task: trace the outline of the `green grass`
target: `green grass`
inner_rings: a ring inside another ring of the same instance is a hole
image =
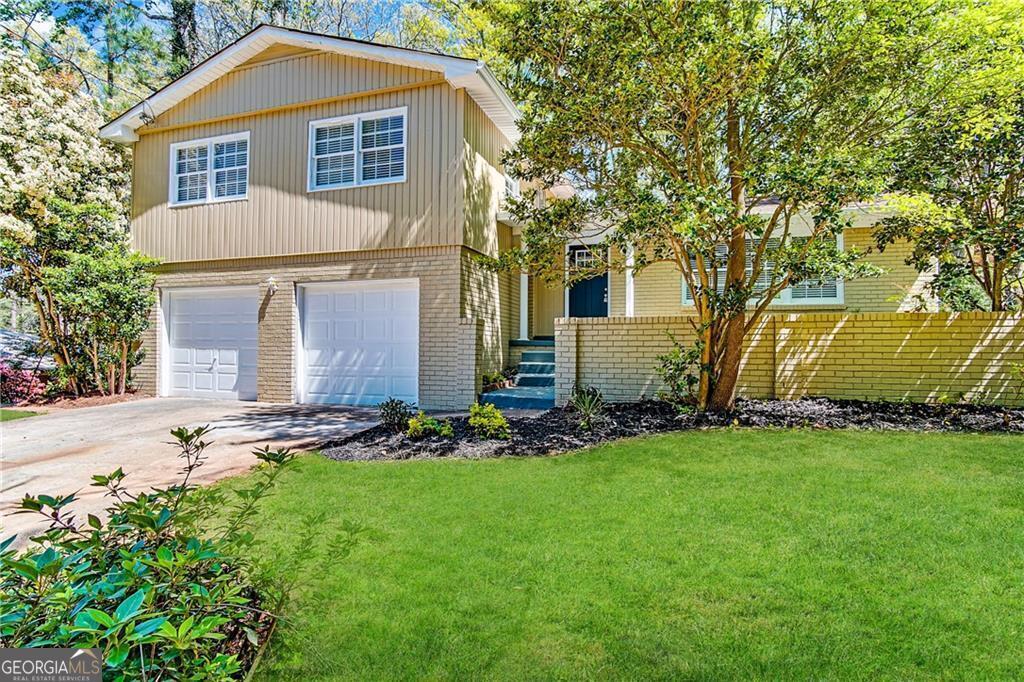
[[[39,413],[32,411],[5,409],[0,409],[0,422],[10,421],[25,418],[36,416]]]
[[[1024,439],[1017,437],[797,431],[716,431],[667,435],[554,458],[342,464],[314,456],[302,457],[266,508],[264,557],[294,552],[303,517],[315,510],[328,512],[323,541],[342,520],[358,521],[374,530],[350,557],[310,566],[262,671],[263,680],[354,679],[448,679],[1003,678],[1024,676]]]

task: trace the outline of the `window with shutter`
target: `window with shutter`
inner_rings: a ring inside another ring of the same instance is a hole
[[[169,201],[171,206],[177,206],[243,199],[247,198],[249,157],[249,132],[171,144],[171,181]]]
[[[406,130],[406,108],[362,114],[311,122],[310,127],[310,157],[309,190],[314,191],[404,181],[406,172],[407,135]]]

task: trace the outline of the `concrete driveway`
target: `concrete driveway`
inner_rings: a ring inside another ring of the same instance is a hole
[[[90,487],[92,474],[107,474],[122,466],[127,487],[135,491],[176,483],[181,463],[176,446],[169,445],[171,429],[180,426],[194,427],[207,424],[216,429],[208,435],[207,463],[192,476],[197,483],[207,483],[248,470],[256,461],[250,451],[267,443],[273,447],[307,448],[373,425],[377,412],[371,409],[172,398],[153,398],[103,406],[55,411],[45,415],[0,423],[0,512],[3,516],[1,537],[17,533],[23,537],[46,527],[32,515],[11,515],[12,506],[26,494],[64,494],[80,491],[73,509],[78,516],[102,512],[108,502],[100,489]]]

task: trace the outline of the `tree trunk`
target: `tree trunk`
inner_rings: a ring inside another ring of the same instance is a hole
[[[118,395],[124,395],[126,391],[126,380],[128,372],[127,363],[128,365],[128,343],[123,340],[120,344],[121,345],[120,362],[120,373],[118,387]]]
[[[727,126],[726,137],[731,199],[733,206],[733,217],[728,253],[725,288],[726,293],[733,289],[746,287],[746,236],[743,224],[740,219],[745,208],[745,198],[740,136],[740,121],[735,101],[730,99],[727,106]],[[745,305],[739,304],[730,314],[723,331],[724,341],[720,358],[713,358],[717,361],[713,371],[716,377],[707,407],[712,411],[727,411],[733,409],[746,323]]]
[[[171,52],[172,61],[171,70],[171,77],[178,77],[189,70],[195,63],[197,35],[195,7],[195,0],[171,0],[171,21],[172,25]]]

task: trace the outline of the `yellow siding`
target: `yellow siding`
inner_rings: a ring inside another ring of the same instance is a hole
[[[261,109],[354,93],[370,91],[402,84],[428,81],[439,77],[438,73],[328,53],[313,53],[297,57],[237,68],[157,117],[149,128],[198,122],[226,115],[236,115]],[[276,47],[262,53],[273,60]],[[277,50],[286,55],[287,50]],[[138,132],[145,134],[145,127]]]
[[[925,287],[932,277],[931,273],[918,273],[914,267],[907,265],[905,261],[912,249],[909,242],[899,242],[888,247],[881,253],[875,245],[871,229],[848,229],[844,234],[846,249],[856,248],[866,253],[865,260],[881,267],[884,271],[881,277],[851,281],[845,284],[845,299],[846,309],[851,312],[905,312],[935,308],[934,303],[925,297]]]
[[[845,283],[845,303],[840,305],[798,306],[772,306],[776,310],[819,312],[825,310],[846,310],[850,312],[904,312],[935,307],[923,297],[924,287],[930,279],[931,274],[920,274],[904,262],[911,246],[905,242],[892,245],[882,253],[875,247],[870,228],[857,227],[846,230],[844,234],[844,247],[848,249],[856,248],[865,253],[864,259],[883,268],[882,277],[856,280]],[[649,266],[637,275],[634,282],[634,304],[636,316],[678,315],[694,311],[692,306],[684,306],[682,302],[682,278],[673,263],[662,262]],[[610,316],[625,315],[624,273],[612,272],[611,280]]]
[[[408,247],[460,243],[462,217],[463,93],[442,84],[339,102],[241,118],[143,136],[135,146],[132,241],[139,250],[170,262]],[[312,120],[408,105],[407,180],[402,183],[307,193],[308,124]],[[168,207],[169,148],[171,143],[248,130],[251,134],[249,195],[248,200],[173,208]]]
[[[794,399],[803,396],[823,396],[835,398],[928,401],[949,398],[1023,404],[1010,368],[1024,356],[1024,316],[996,313],[769,314],[746,339],[738,388],[739,395]],[[563,405],[574,383],[597,386],[608,400],[628,401],[656,395],[662,383],[655,369],[660,355],[672,347],[666,332],[672,331],[681,343],[692,343],[694,334],[689,317],[653,317],[557,320],[556,327],[556,400]]]

